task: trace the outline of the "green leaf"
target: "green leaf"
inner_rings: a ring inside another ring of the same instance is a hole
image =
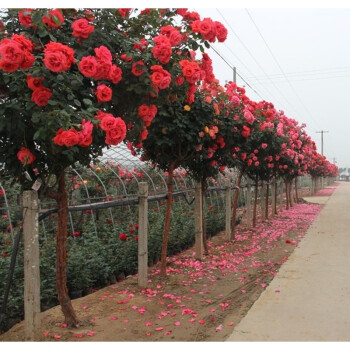
[[[75,99],[74,100],[75,105],[77,105],[77,106],[81,107],[81,102],[79,100]]]
[[[62,81],[64,80],[64,76],[62,74],[58,74],[57,76],[57,80]]]
[[[88,99],[84,98],[83,101],[83,103],[87,106],[91,106],[92,105],[92,101]]]

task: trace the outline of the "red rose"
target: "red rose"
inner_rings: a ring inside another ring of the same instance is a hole
[[[193,84],[199,80],[200,80],[201,76],[200,72],[201,70],[197,63],[191,61],[185,60],[183,60],[179,62],[181,68],[184,76],[187,81],[192,84]]]
[[[1,69],[7,72],[15,72],[19,67],[18,65],[10,62],[6,62],[2,60],[0,60],[0,69]]]
[[[112,64],[111,62],[103,61],[98,59],[97,62],[96,73],[93,78],[97,79],[95,80],[105,79],[109,79],[109,75],[112,68]]]
[[[106,144],[111,145],[117,145],[125,139],[126,135],[126,126],[124,121],[119,117],[118,116],[115,120],[114,128],[111,129],[106,132],[106,138],[105,140]]]
[[[74,50],[69,47],[69,46],[54,42],[51,42],[46,45],[44,52],[44,57],[43,61],[46,67],[50,70],[54,72],[62,72],[71,68],[71,64],[75,62],[74,55]]]
[[[152,105],[148,106],[144,104],[138,107],[138,115],[144,122],[146,126],[149,126],[151,123],[157,112],[157,107],[154,105]]]
[[[46,106],[48,102],[49,99],[51,98],[52,94],[51,90],[48,88],[42,86],[35,89],[32,94],[31,101],[33,101],[36,105],[41,106]]]
[[[24,70],[30,68],[34,64],[35,58],[33,54],[27,51],[25,51],[24,58],[21,65],[20,64],[20,68]]]
[[[132,70],[131,70],[134,75],[138,77],[142,75],[143,74],[145,70],[144,69],[145,66],[143,61],[140,60],[132,64]]]
[[[26,78],[27,86],[28,84],[29,89],[33,90],[33,91],[40,87],[42,87],[42,80],[43,82],[44,78],[35,78],[28,74]]]
[[[113,64],[109,71],[108,75],[108,79],[113,83],[115,84],[119,83],[122,78],[122,69],[119,67]]]
[[[172,48],[170,42],[170,40],[168,45],[166,44],[155,45],[152,50],[152,55],[153,53],[154,58],[158,59],[160,63],[165,64],[167,64],[170,60],[172,53]]]
[[[90,146],[93,140],[92,136],[93,126],[93,125],[90,120],[86,122],[85,119],[83,119],[81,125],[82,123],[83,128],[79,133],[78,131],[79,136],[79,140],[78,145],[82,147],[86,147]]]
[[[107,86],[104,84],[99,84],[95,93],[97,97],[97,99],[99,103],[108,102],[111,100],[112,96],[112,89]]]
[[[80,232],[77,231],[73,233],[73,236],[76,237],[80,236]]]
[[[23,147],[22,146],[20,150],[17,154],[17,157],[19,160],[23,165],[27,165],[31,164],[35,161],[36,157],[34,156],[28,148]]]
[[[128,56],[127,54],[122,54],[121,56],[120,54],[120,58],[125,62],[130,62],[132,60],[132,56]]]
[[[97,62],[95,57],[91,56],[84,56],[79,63],[78,67],[82,75],[83,75],[86,77],[93,77],[96,75],[97,69]]]
[[[242,130],[241,134],[242,136],[247,138],[250,134],[250,130],[251,132],[250,128],[245,125],[244,124]]]
[[[24,59],[24,50],[22,50],[18,42],[8,39],[2,39],[0,45],[0,52],[1,60],[6,63],[10,63],[17,66],[18,67],[20,66]]]
[[[56,134],[56,135],[53,139],[54,143],[60,146],[64,146],[71,147],[78,144],[80,139],[78,132],[74,129],[67,130],[59,129],[59,130]]]
[[[72,25],[73,31],[72,35],[79,38],[84,38],[84,39],[88,38],[91,33],[93,32],[95,27],[93,25],[89,24],[88,20],[84,18],[82,18],[75,21],[74,21]]]
[[[119,239],[123,241],[126,241],[127,239],[127,238],[126,234],[122,233],[119,235]]]
[[[147,139],[148,134],[148,130],[147,129],[143,129],[140,133],[139,136],[142,141]]]
[[[100,61],[107,62],[111,63],[112,61],[112,55],[110,51],[107,47],[103,46],[98,47],[100,48],[95,48],[94,50],[97,57]]]
[[[111,114],[107,114],[102,118],[101,123],[101,129],[107,132],[107,131],[111,130],[115,128],[115,124],[116,118]]]
[[[150,78],[152,82],[157,88],[162,89],[169,87],[171,81],[171,77],[170,73],[162,68],[163,67],[159,65],[155,65],[151,67],[151,71],[153,72],[150,77]]]
[[[24,9],[20,11],[19,10],[18,15],[19,21],[21,25],[28,28],[33,27],[34,27],[31,16],[31,13],[34,11],[31,9]]]
[[[60,27],[63,23],[64,22],[64,18],[60,10],[58,9],[54,9],[56,10],[51,10],[50,9],[48,17],[47,15],[43,16],[43,20],[42,18],[43,23],[47,24],[49,27],[56,28]]]
[[[217,21],[215,21],[216,36],[219,42],[224,42],[226,40],[228,32],[226,28],[223,25],[223,24]]]

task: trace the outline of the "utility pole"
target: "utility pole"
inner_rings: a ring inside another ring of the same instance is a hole
[[[233,67],[233,82],[236,83],[237,81],[236,77],[237,73],[236,71],[236,67]]]
[[[323,156],[323,135],[324,133],[328,133],[328,131],[320,130],[322,131],[318,131],[315,133],[321,133],[321,153]]]

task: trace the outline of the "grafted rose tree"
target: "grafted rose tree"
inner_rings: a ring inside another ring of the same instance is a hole
[[[304,173],[307,168],[307,164],[305,161],[305,149],[308,147],[310,140],[304,129],[307,126],[304,124],[300,125],[296,120],[286,117],[282,112],[280,118],[280,122],[276,129],[279,135],[285,135],[288,139],[287,141],[282,143],[282,150],[277,162],[277,169],[279,176],[285,181],[286,197],[286,209],[289,209],[293,204],[291,190],[293,180]]]
[[[66,249],[68,205],[64,173],[66,168],[78,162],[86,167],[101,153],[104,147],[120,144],[127,135],[135,147],[141,145],[158,110],[157,106],[171,106],[171,102],[178,100],[177,108],[187,99],[189,104],[193,101],[197,83],[207,68],[201,69],[192,58],[190,50],[198,48],[197,39],[201,42],[223,40],[226,35],[222,25],[212,22],[209,33],[205,31],[197,14],[189,12],[185,9],[175,10],[147,9],[133,12],[129,9],[64,9],[24,9],[19,11],[7,10],[2,14],[4,26],[0,34],[0,140],[1,162],[7,173],[16,177],[22,184],[24,189],[30,188],[37,179],[41,181],[40,195],[54,198],[58,204],[56,277],[58,298],[67,324],[77,326],[79,322],[71,304],[66,286]],[[184,27],[175,26],[173,18],[181,14]],[[166,108],[163,113],[172,115],[173,111]],[[194,21],[197,26],[194,32],[191,26]]]

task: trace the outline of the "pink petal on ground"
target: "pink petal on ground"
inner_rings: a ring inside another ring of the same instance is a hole
[[[223,325],[220,325],[216,327],[216,331],[221,331],[223,329]]]
[[[276,293],[279,293],[281,291],[279,290],[275,290]]]
[[[158,327],[154,330],[157,331],[162,331],[163,329],[163,327]]]
[[[246,290],[241,290],[241,293],[244,293],[242,294],[246,293]]]
[[[151,326],[154,324],[151,322],[146,322],[145,325],[147,326]]]
[[[180,326],[181,325],[180,321],[175,321],[177,322],[174,322],[175,327],[176,326]]]
[[[69,326],[66,324],[61,324],[60,327],[62,328],[66,328]]]
[[[170,335],[172,332],[172,330],[168,330],[170,331],[167,331],[163,334],[166,335]]]
[[[212,308],[208,311],[213,312],[215,312],[215,310],[216,309]]]
[[[47,337],[49,334],[49,332],[43,332],[43,336]]]
[[[205,321],[203,320],[199,320],[198,323],[203,324],[205,324]]]
[[[230,326],[230,327],[234,325],[234,322],[230,322],[229,324],[228,322],[228,326]]]
[[[115,320],[119,319],[115,316],[113,316],[108,319],[110,320]]]
[[[52,338],[56,339],[60,339],[61,337],[61,336],[56,334],[52,336],[54,337]]]
[[[91,336],[90,337],[95,335],[95,332],[93,331],[91,331],[87,333],[87,336]]]
[[[151,334],[152,333],[148,332],[147,331],[146,336],[151,336]]]
[[[77,334],[76,332],[73,336],[73,337],[77,338],[81,338],[85,335],[83,333]]]

